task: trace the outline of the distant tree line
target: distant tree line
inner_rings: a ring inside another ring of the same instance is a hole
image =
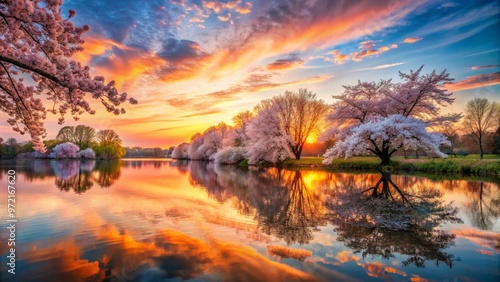
[[[66,126],[61,128],[58,133],[56,139],[47,140],[43,142],[47,151],[43,152],[34,150],[33,145],[31,141],[25,142],[20,145],[15,138],[11,138],[4,142],[0,137],[0,158],[4,159],[19,158],[88,158],[111,159],[124,157],[126,150],[121,145],[122,141],[117,133],[111,129],[106,129],[97,131],[92,127],[84,125]]]
[[[170,157],[171,154],[174,148],[173,146],[166,149],[162,149],[158,147],[151,148],[135,147],[125,147],[125,149],[126,153],[124,157],[127,158],[157,158]]]

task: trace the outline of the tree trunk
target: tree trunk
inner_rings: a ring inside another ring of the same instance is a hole
[[[300,160],[302,150],[303,146],[298,145],[297,147],[293,147],[291,148],[296,160]]]
[[[378,156],[381,160],[381,164],[380,162],[379,167],[391,165],[391,163],[390,156],[387,154],[382,154],[384,155],[378,155]]]
[[[482,143],[479,144],[480,154],[480,159],[483,159],[483,150]]]

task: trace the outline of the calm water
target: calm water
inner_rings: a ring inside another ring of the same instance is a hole
[[[485,181],[435,180],[421,177],[393,175],[390,182],[382,181],[381,175],[340,173],[309,170],[296,171],[272,169],[257,171],[246,171],[230,167],[217,167],[210,163],[161,160],[125,160],[113,162],[37,161],[1,162],[0,167],[1,198],[0,203],[1,236],[0,241],[1,279],[5,281],[335,281],[500,281],[500,197],[499,184]],[[7,223],[7,172],[10,168],[16,170],[17,204],[15,276],[7,273],[8,238]],[[376,194],[371,188],[378,183],[380,188]]]

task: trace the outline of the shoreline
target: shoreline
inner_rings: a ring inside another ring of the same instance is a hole
[[[391,168],[392,172],[443,174],[458,174],[466,176],[483,176],[492,177],[500,179],[500,159],[469,159],[461,157],[457,158],[438,159],[420,158],[407,159],[399,158],[392,161]],[[339,159],[335,160],[330,164],[323,164],[321,157],[306,157],[299,160],[287,160],[277,166],[285,168],[318,168],[332,170],[377,171],[380,160],[373,157],[355,157],[348,159]]]

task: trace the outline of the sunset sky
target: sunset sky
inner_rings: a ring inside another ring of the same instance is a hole
[[[93,103],[97,114],[92,116],[85,113],[77,123],[68,118],[65,125],[87,124],[97,129],[113,128],[122,138],[125,146],[166,147],[188,141],[191,135],[219,122],[231,123],[231,118],[241,110],[251,109],[261,100],[291,90],[308,88],[328,103],[335,102],[330,96],[342,93],[342,85],[355,84],[358,79],[370,81],[392,78],[398,81],[398,71],[408,72],[425,64],[423,73],[447,69],[456,82],[447,88],[455,93],[456,103],[446,111],[461,112],[466,102],[476,97],[483,97],[500,102],[500,1],[384,1],[363,0],[355,1],[311,0],[232,0],[228,1],[198,0],[146,1],[142,0],[66,0],[63,6],[64,15],[71,8],[78,13],[73,19],[76,25],[88,24],[92,28],[83,38],[85,51],[74,56],[78,60],[90,66],[94,73],[116,81],[118,89],[139,100],[139,105],[126,105],[127,114],[118,116],[109,114],[97,103]],[[0,134],[3,138],[14,137],[21,141],[29,139],[12,131],[1,114]],[[47,139],[54,138],[61,126],[56,123],[57,117],[49,116],[46,125],[48,129]]]

